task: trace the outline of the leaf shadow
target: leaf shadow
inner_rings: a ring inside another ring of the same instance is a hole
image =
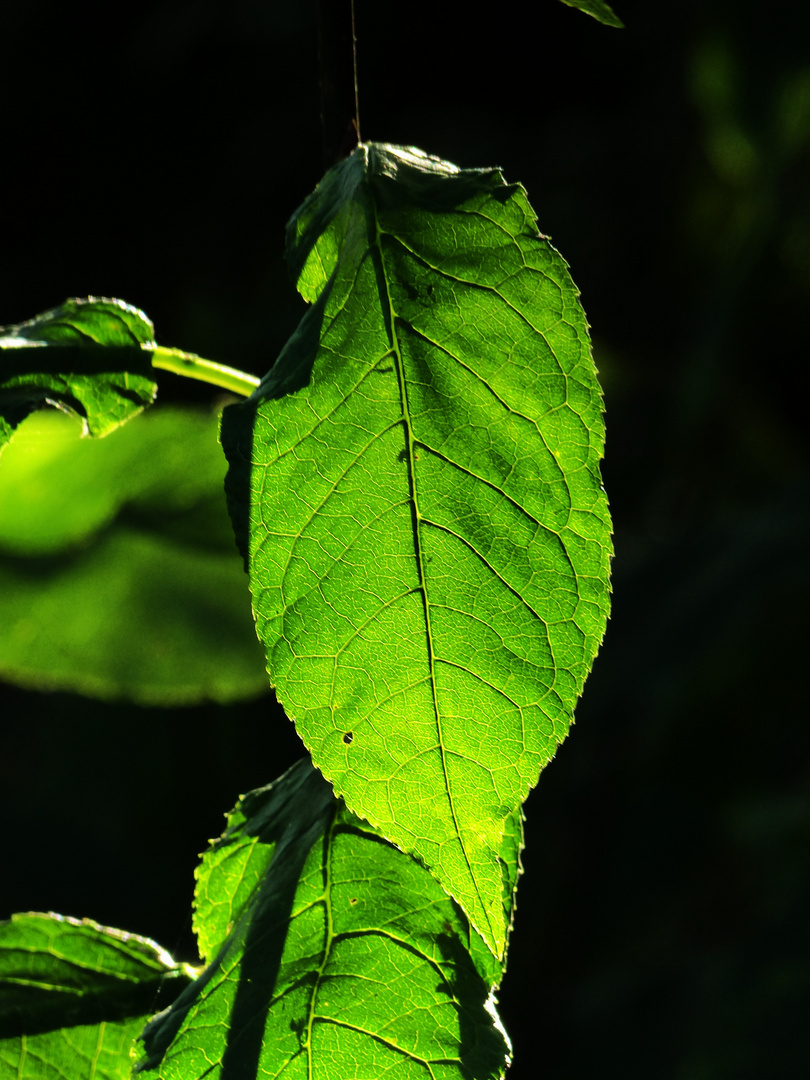
[[[249,542],[251,523],[251,510],[254,503],[251,491],[255,426],[258,408],[267,399],[274,400],[303,389],[309,384],[320,341],[325,308],[332,286],[334,274],[316,301],[305,313],[295,331],[254,393],[246,400],[227,406],[222,413],[220,439],[228,464],[225,485],[226,500],[237,546],[243,559],[245,570],[249,573]]]
[[[177,1037],[191,1012],[231,976],[238,980],[229,1014],[224,1050],[208,1071],[221,1067],[220,1080],[253,1080],[258,1074],[269,1010],[272,1005],[299,880],[311,846],[323,835],[338,805],[331,788],[306,758],[292,767],[279,781],[245,796],[237,807],[246,820],[241,827],[245,835],[256,837],[260,843],[274,847],[273,858],[257,890],[237,920],[231,935],[199,978],[180,995],[172,1007],[149,1022],[141,1035],[147,1055],[135,1071],[158,1069],[173,1040]],[[228,832],[219,843],[228,842]],[[227,968],[236,968],[232,976]]]
[[[437,985],[437,993],[449,996],[456,1004],[460,1034],[459,1057],[463,1074],[479,1080],[497,1080],[503,1076],[505,1035],[494,1011],[494,1000],[489,986],[476,967],[469,951],[457,934],[448,930],[436,936],[436,943],[450,977]]]

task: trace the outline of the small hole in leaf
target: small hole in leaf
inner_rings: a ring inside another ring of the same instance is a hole
[[[348,745],[352,743],[354,737],[351,731],[346,733],[342,736],[344,744]]]
[[[352,897],[354,898],[350,898],[350,905],[355,905],[357,902],[358,897]]]

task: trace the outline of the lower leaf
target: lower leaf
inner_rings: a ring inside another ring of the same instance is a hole
[[[329,1080],[376,1077],[489,1080],[502,1077],[509,1060],[509,1044],[493,1010],[492,989],[501,972],[461,911],[423,867],[345,809],[309,762],[297,765],[277,782],[244,797],[230,817],[225,835],[206,853],[199,872],[196,902],[201,951],[212,961],[204,974],[143,1032],[146,1056],[140,1068],[168,1080],[235,1075]]]
[[[24,914],[0,925],[0,1080],[126,1080],[131,1074],[133,1044],[149,1014],[190,981],[190,972],[151,942],[136,935],[53,914]]]

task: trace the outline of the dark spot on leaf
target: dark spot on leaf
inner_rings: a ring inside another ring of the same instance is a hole
[[[351,744],[354,736],[352,732],[346,732],[343,736],[343,742],[347,745]]]
[[[351,897],[349,901],[350,905],[355,905],[357,902],[358,897]]]

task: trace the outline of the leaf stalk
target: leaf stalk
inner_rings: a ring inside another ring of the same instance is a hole
[[[173,348],[145,346],[151,354],[153,368],[166,370],[178,375],[214,385],[239,395],[248,396],[257,388],[260,382],[259,378],[238,370],[200,357],[194,354]]]

